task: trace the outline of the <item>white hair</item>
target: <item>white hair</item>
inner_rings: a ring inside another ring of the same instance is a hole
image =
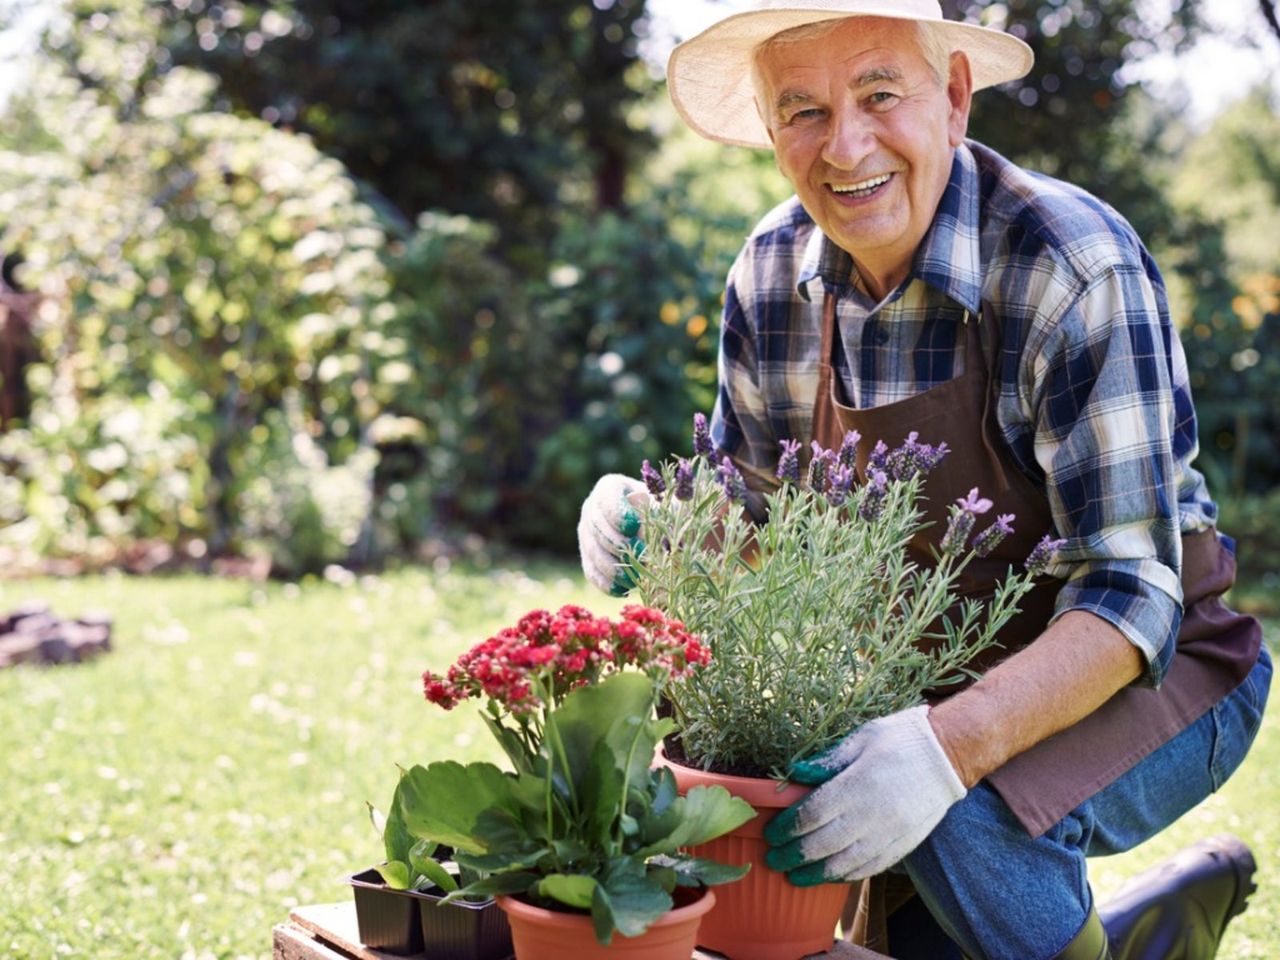
[[[755,49],[752,56],[752,78],[758,110],[767,128],[772,110],[764,101],[766,87],[761,64],[766,55],[775,48],[790,43],[819,40],[831,33],[842,23],[843,19],[831,19],[803,25],[776,34],[761,42]],[[914,21],[918,48],[936,82],[944,87],[949,79],[952,48],[946,34],[927,21]]]

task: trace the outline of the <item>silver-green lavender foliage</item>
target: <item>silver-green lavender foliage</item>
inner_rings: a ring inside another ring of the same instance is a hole
[[[691,496],[675,497],[677,465],[663,464],[663,492],[653,497],[644,515],[643,550],[630,556],[639,600],[683,621],[712,647],[712,664],[668,688],[686,762],[703,768],[746,775],[782,776],[793,761],[829,747],[864,722],[920,703],[924,691],[969,675],[964,666],[975,653],[990,646],[1032,584],[1032,572],[1009,575],[986,604],[967,600],[939,632],[939,616],[955,603],[957,578],[974,554],[969,544],[953,545],[930,570],[910,562],[904,549],[923,522],[920,504],[923,474],[894,479],[880,473],[875,484],[834,489],[828,476],[824,492],[786,479],[767,499],[769,522],[756,527],[725,491],[742,491],[736,472],[695,455]],[[952,509],[952,525],[973,528],[962,501]],[[914,643],[928,636],[938,645],[931,654],[922,653]]]

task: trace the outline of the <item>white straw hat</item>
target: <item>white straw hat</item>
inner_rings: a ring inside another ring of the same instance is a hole
[[[695,131],[706,138],[730,144],[770,148],[768,133],[757,112],[752,79],[752,60],[757,46],[775,34],[811,23],[853,17],[877,17],[933,23],[955,51],[963,51],[969,58],[974,90],[1017,79],[1031,70],[1033,52],[1024,42],[1008,34],[989,28],[943,19],[938,0],[757,0],[754,10],[727,17],[674,49],[667,65],[668,91],[679,114]]]

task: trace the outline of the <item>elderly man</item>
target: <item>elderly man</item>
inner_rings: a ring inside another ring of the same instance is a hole
[[[1085,858],[1128,849],[1160,831],[1221,785],[1244,757],[1260,723],[1272,669],[1257,622],[1226,609],[1220,598],[1235,576],[1229,541],[1214,530],[1216,508],[1192,463],[1198,448],[1184,356],[1170,323],[1162,279],[1142,243],[1119,214],[1082,190],[1021,169],[965,135],[972,91],[1023,76],[1031,66],[1031,50],[1008,34],[944,20],[934,0],[767,0],[752,12],[731,16],[674,50],[668,69],[670,92],[679,113],[699,134],[724,143],[770,148],[797,195],[762,219],[732,267],[725,298],[713,439],[758,489],[771,483],[780,438],[812,436],[832,448],[847,428],[895,446],[911,429],[956,451],[927,483],[930,500],[948,502],[976,485],[993,496],[1032,542],[1048,530],[1063,541],[1054,580],[1001,637],[1008,656],[976,683],[951,697],[866,724],[827,754],[797,765],[792,778],[822,786],[769,824],[770,864],[801,885],[888,872],[907,877],[918,895],[889,919],[893,956],[995,958],[1212,957],[1224,927],[1252,891],[1253,860],[1241,842],[1225,837],[1198,844],[1099,914],[1086,879]],[[616,558],[640,484],[617,475],[601,479],[584,505],[579,535],[586,575],[606,590],[619,582]]]

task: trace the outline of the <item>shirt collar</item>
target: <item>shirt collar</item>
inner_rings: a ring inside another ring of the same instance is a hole
[[[979,179],[975,160],[967,145],[961,144],[954,152],[952,168],[933,221],[918,250],[907,282],[917,278],[940,291],[974,314],[979,313],[981,288],[979,213]],[[797,279],[797,293],[807,301],[811,300],[809,283],[820,276],[825,287],[837,293],[851,286],[854,264],[851,255],[831,242],[819,229],[814,229],[806,242]]]

